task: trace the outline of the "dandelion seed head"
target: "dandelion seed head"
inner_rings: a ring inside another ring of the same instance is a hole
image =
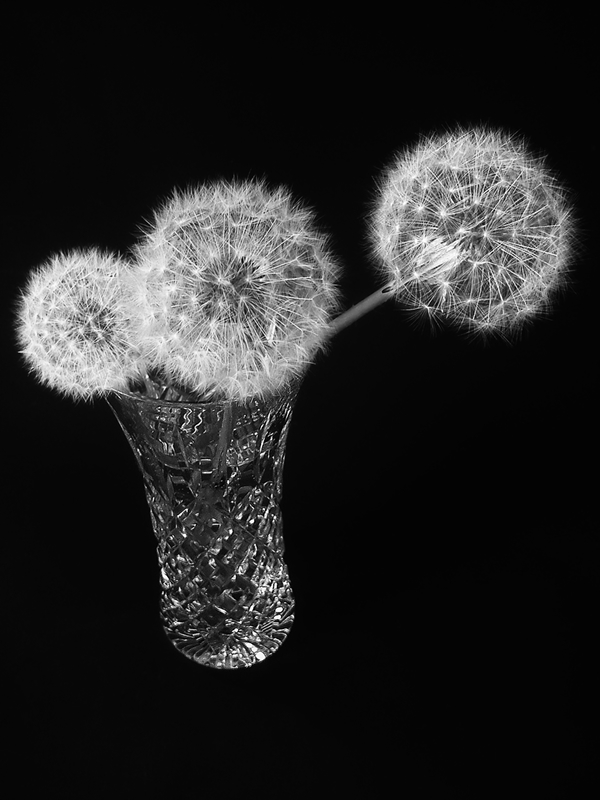
[[[423,138],[418,146],[400,154],[380,180],[370,222],[371,243],[385,279],[395,284],[396,296],[411,308],[422,307],[428,315],[436,314],[477,331],[505,334],[519,329],[526,320],[545,310],[552,294],[564,284],[574,241],[573,215],[563,188],[546,168],[543,159],[531,154],[524,143],[507,133],[482,127],[456,130],[443,135]]]
[[[275,392],[296,375],[303,373],[327,339],[329,321],[339,308],[338,267],[329,250],[327,237],[317,229],[313,211],[295,202],[287,188],[269,190],[262,181],[218,182],[186,191],[177,191],[157,213],[152,227],[148,229],[135,254],[141,266],[137,291],[140,313],[139,344],[150,362],[194,393],[236,399]],[[144,323],[145,317],[155,320],[151,326]]]
[[[117,256],[92,249],[57,254],[32,273],[21,295],[17,312],[17,334],[20,350],[28,366],[41,382],[72,398],[87,399],[111,390],[125,389],[138,368],[137,355],[129,339],[131,319],[127,296],[129,265]]]

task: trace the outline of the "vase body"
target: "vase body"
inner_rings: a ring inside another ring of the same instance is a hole
[[[246,401],[168,402],[115,391],[109,401],[141,469],[157,545],[161,585],[160,610],[165,633],[178,650],[201,665],[226,669],[251,666],[275,652],[285,639],[293,623],[294,601],[284,554],[280,501],[287,435],[298,388],[296,382],[277,395],[264,400],[256,398]]]

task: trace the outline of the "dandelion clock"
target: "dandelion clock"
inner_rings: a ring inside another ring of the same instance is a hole
[[[541,157],[533,154],[519,137],[486,127],[459,128],[440,135],[423,136],[417,145],[401,151],[378,179],[368,226],[370,248],[385,286],[333,322],[337,331],[387,299],[394,298],[412,313],[433,322],[444,321],[474,335],[497,336],[507,339],[516,337],[525,325],[549,311],[554,294],[565,285],[574,242],[573,218],[566,194]]]
[[[42,383],[71,398],[86,400],[116,389],[125,389],[136,371],[137,358],[135,349],[131,346],[129,328],[132,310],[131,298],[127,293],[129,265],[117,256],[94,249],[58,254],[32,273],[20,299],[18,311],[17,332],[20,348],[28,367]]]
[[[136,337],[146,354],[149,366],[169,383],[195,395],[235,400],[272,394],[303,373],[327,338],[328,324],[337,305],[336,270],[322,234],[315,229],[312,212],[296,203],[284,187],[270,192],[262,182],[217,183],[186,192],[176,192],[159,212],[137,251],[138,272],[137,293],[139,328]]]

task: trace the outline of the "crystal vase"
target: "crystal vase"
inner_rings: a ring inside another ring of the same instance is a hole
[[[284,554],[281,509],[282,477],[288,431],[299,385],[296,381],[278,395],[241,402],[227,401],[179,402],[151,399],[131,393],[114,392],[108,400],[133,450],[141,471],[157,544],[160,573],[160,610],[165,633],[177,649],[195,662],[213,668],[249,667],[274,653],[286,639],[294,618],[294,601]]]

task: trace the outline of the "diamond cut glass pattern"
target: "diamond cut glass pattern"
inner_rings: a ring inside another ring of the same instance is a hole
[[[161,589],[161,616],[166,634],[178,650],[201,665],[217,668],[250,667],[276,651],[288,635],[293,622],[294,604],[284,553],[280,504],[287,435],[299,386],[296,381],[276,396],[240,402],[214,401],[194,403],[153,400],[133,394],[114,392],[109,402],[133,450],[141,470],[157,543]]]

